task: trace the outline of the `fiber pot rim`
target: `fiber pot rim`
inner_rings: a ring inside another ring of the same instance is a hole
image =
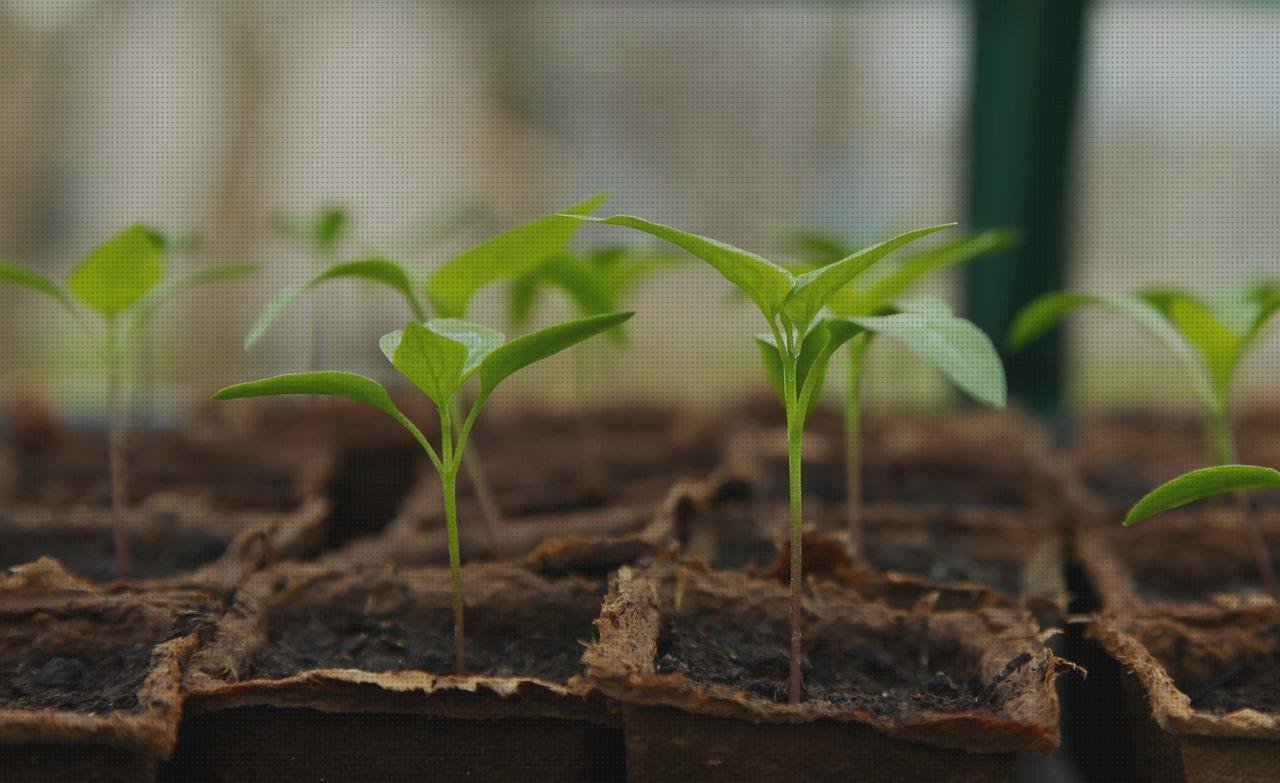
[[[974,612],[942,612],[931,617],[964,616],[979,618],[1011,653],[1002,660],[1010,660],[1030,646],[1034,658],[996,685],[1003,690],[1016,683],[1026,692],[1011,699],[1016,717],[971,710],[946,713],[922,709],[909,719],[876,716],[861,710],[842,710],[830,704],[808,702],[797,705],[780,703],[717,683],[698,683],[681,674],[659,674],[654,671],[657,637],[661,623],[658,581],[680,567],[703,586],[735,601],[771,600],[785,606],[786,588],[736,572],[713,571],[698,563],[680,564],[657,564],[647,569],[622,569],[612,581],[597,624],[601,638],[584,653],[588,673],[582,678],[608,696],[625,704],[675,708],[689,713],[744,720],[752,723],[795,724],[823,720],[863,724],[892,737],[976,752],[999,753],[1032,749],[1047,754],[1059,744],[1058,705],[1053,681],[1064,665],[1040,642],[1033,621],[1025,610],[988,607]],[[873,622],[914,614],[848,596],[804,596],[806,612],[822,617],[850,611]]]
[[[419,583],[430,594],[448,595],[449,571],[443,568],[349,568],[318,564],[287,564],[256,574],[237,594],[232,607],[223,617],[214,636],[193,658],[183,685],[193,714],[245,706],[297,707],[332,712],[366,712],[418,714],[460,718],[488,718],[516,715],[582,719],[610,723],[605,702],[594,689],[578,681],[557,682],[538,677],[437,674],[417,669],[374,672],[351,668],[315,668],[277,679],[262,677],[233,681],[219,674],[236,670],[262,643],[271,611],[307,588],[331,582],[336,590],[360,589],[374,579],[393,584]],[[466,567],[464,596],[469,604],[481,603],[503,592],[524,587],[521,599],[537,600],[527,589],[553,583],[545,577],[509,563],[481,563]],[[585,590],[590,580],[566,576]]]
[[[136,694],[138,705],[130,710],[95,713],[64,709],[0,709],[0,742],[8,744],[39,743],[95,744],[136,752],[155,759],[167,757],[177,743],[183,700],[181,684],[184,666],[200,642],[198,630],[152,645],[147,675]],[[181,615],[206,610],[217,603],[209,592],[172,590],[130,591],[92,586],[67,573],[52,558],[13,568],[0,579],[0,594],[4,595],[0,615],[17,620],[48,612],[70,616],[89,615],[126,607],[139,609],[160,622],[175,622]]]
[[[1213,607],[1182,607],[1175,611],[1149,612],[1126,616],[1115,613],[1105,613],[1091,617],[1088,634],[1099,642],[1107,652],[1137,677],[1145,693],[1150,713],[1162,730],[1176,735],[1280,741],[1280,711],[1269,713],[1248,707],[1221,714],[1193,708],[1190,697],[1180,689],[1165,667],[1136,635],[1136,629],[1145,626],[1168,626],[1185,631],[1196,626],[1208,628],[1225,625],[1274,625],[1280,622],[1280,606],[1273,605],[1228,609]]]

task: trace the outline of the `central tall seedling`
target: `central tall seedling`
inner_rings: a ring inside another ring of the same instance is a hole
[[[1010,329],[1008,342],[1015,350],[1036,339],[1074,309],[1087,306],[1101,307],[1130,316],[1168,346],[1182,365],[1203,408],[1207,459],[1210,465],[1230,465],[1237,461],[1231,414],[1232,387],[1240,362],[1257,343],[1270,319],[1280,308],[1280,286],[1266,281],[1223,291],[1206,300],[1173,286],[1150,288],[1131,295],[1100,295],[1068,291],[1045,294],[1027,305],[1016,317]],[[1269,592],[1280,599],[1280,586],[1268,546],[1249,513],[1247,496],[1242,491],[1237,494],[1241,524],[1245,527],[1260,574]]]
[[[563,323],[507,342],[502,334],[489,328],[457,319],[436,319],[424,323],[410,322],[403,329],[383,336],[379,345],[392,366],[432,401],[439,415],[441,447],[437,451],[418,428],[394,405],[384,387],[367,377],[347,372],[313,372],[289,374],[230,386],[215,393],[214,399],[221,400],[250,397],[298,394],[340,396],[364,402],[388,414],[408,430],[425,451],[441,480],[448,541],[454,620],[456,673],[465,675],[464,634],[461,561],[456,503],[456,481],[471,430],[481,407],[501,381],[518,370],[626,321],[633,313],[619,312]],[[479,390],[462,422],[454,422],[460,390],[471,377],[479,378]]]
[[[991,344],[975,327],[957,342],[955,322],[967,323],[931,304],[920,311],[881,316],[840,318],[824,307],[837,293],[877,261],[901,246],[953,224],[940,225],[909,232],[860,251],[824,267],[798,276],[770,260],[721,242],[631,216],[580,219],[638,229],[670,242],[707,262],[755,302],[768,323],[770,332],[758,338],[766,371],[779,393],[785,410],[788,454],[790,575],[788,699],[797,704],[802,696],[800,595],[802,590],[802,443],[805,420],[817,402],[828,363],[836,350],[855,336],[879,331],[928,347],[926,357],[941,365],[999,384],[1003,396],[1003,375]]]

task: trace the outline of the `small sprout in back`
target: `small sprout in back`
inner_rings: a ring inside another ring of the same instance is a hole
[[[579,219],[633,228],[652,234],[688,251],[712,266],[757,304],[771,331],[757,338],[767,374],[779,393],[786,413],[790,505],[789,532],[791,551],[788,699],[797,704],[802,694],[800,604],[802,585],[802,545],[801,454],[804,423],[817,401],[828,363],[839,346],[859,335],[887,333],[907,343],[978,399],[1003,405],[1005,393],[1003,372],[993,347],[982,332],[935,302],[926,302],[917,310],[885,315],[840,317],[827,307],[843,290],[878,261],[901,246],[955,224],[940,225],[908,232],[850,255],[834,263],[799,275],[770,260],[724,243],[631,216],[617,216],[601,219],[584,217]]]
[[[461,559],[456,508],[456,478],[474,422],[480,410],[499,383],[522,368],[561,351],[596,334],[615,328],[632,316],[629,312],[603,314],[557,325],[508,341],[502,334],[483,326],[451,318],[409,323],[403,329],[383,336],[379,345],[392,366],[433,402],[440,421],[440,447],[437,451],[418,428],[394,405],[384,387],[369,378],[349,372],[313,372],[289,374],[234,385],[218,391],[213,398],[219,400],[264,396],[301,394],[345,397],[370,404],[398,421],[423,448],[440,478],[442,484],[449,553],[454,619],[456,672],[460,675],[465,673]],[[472,377],[479,378],[479,392],[456,431],[454,419],[461,388]]]
[[[1191,471],[1165,483],[1150,492],[1131,508],[1124,521],[1124,526],[1129,527],[1148,518],[1202,499],[1226,493],[1234,493],[1241,502],[1241,513],[1247,516],[1249,512],[1244,491],[1263,488],[1280,488],[1280,472],[1272,468],[1247,465],[1222,465]],[[1250,520],[1245,524],[1262,583],[1273,598],[1280,600],[1280,583],[1277,579],[1274,563],[1257,526]]]
[[[1131,295],[1106,296],[1075,292],[1059,292],[1042,295],[1024,308],[1011,325],[1008,341],[1012,348],[1020,348],[1040,336],[1072,310],[1085,306],[1099,306],[1130,316],[1157,337],[1172,351],[1183,367],[1204,410],[1207,460],[1210,465],[1229,465],[1237,461],[1230,411],[1233,380],[1242,360],[1256,344],[1271,318],[1280,308],[1280,286],[1269,282],[1257,283],[1222,292],[1208,300],[1170,286],[1150,288]],[[1270,565],[1272,557],[1261,535],[1249,535],[1256,561]],[[1252,526],[1247,511],[1247,499],[1240,495],[1241,525]]]
[[[128,348],[127,335],[145,327],[156,307],[178,293],[201,284],[248,275],[257,269],[244,264],[215,267],[181,276],[166,278],[161,236],[139,224],[124,230],[90,252],[69,274],[65,288],[25,267],[0,261],[0,281],[21,285],[51,297],[63,307],[85,335],[97,345],[106,362],[108,387],[109,468],[112,498],[114,569],[118,577],[126,574],[130,566],[129,541],[126,527],[127,475],[125,460],[125,434],[121,421],[123,360]],[[93,328],[83,315],[81,306],[98,313],[102,322],[101,328]]]

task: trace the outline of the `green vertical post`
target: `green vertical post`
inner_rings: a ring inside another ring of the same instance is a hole
[[[970,267],[968,274],[968,315],[1000,344],[1016,311],[1036,295],[1062,287],[1064,280],[1072,142],[1074,138],[1087,0],[975,0],[976,30],[971,128],[970,221],[973,230],[1014,226],[1022,231],[1022,241],[1016,246]],[[1005,356],[1011,394],[1033,410],[1044,413],[1057,409],[1061,401],[1063,341],[1060,330],[1019,353]]]

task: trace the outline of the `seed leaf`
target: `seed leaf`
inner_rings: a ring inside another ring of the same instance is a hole
[[[632,317],[633,312],[617,312],[583,318],[555,325],[523,336],[510,341],[488,354],[479,365],[478,372],[481,379],[480,400],[487,398],[502,380],[524,367],[564,350],[590,337],[618,326]]]
[[[906,311],[884,316],[860,316],[846,319],[851,323],[876,334],[893,336],[934,366],[966,394],[982,404],[1001,409],[1006,405],[1006,382],[1002,364],[994,346],[984,332],[969,321],[939,310],[934,301],[930,306],[918,312]]]
[[[340,278],[360,278],[385,284],[400,292],[408,304],[415,320],[426,320],[426,315],[414,292],[412,283],[406,270],[395,262],[385,258],[375,257],[336,264],[303,283],[286,290],[269,303],[245,339],[244,346],[246,350],[253,347],[286,309],[302,295],[325,281]]]
[[[50,296],[78,318],[79,314],[67,293],[59,286],[43,276],[23,266],[0,261],[0,282],[10,283],[27,287]]]
[[[213,395],[213,400],[224,400],[266,396],[294,395],[298,394],[343,397],[367,403],[398,419],[403,418],[383,387],[375,381],[355,373],[332,371],[320,371],[285,374],[224,387]]]
[[[521,274],[553,254],[560,252],[581,223],[580,215],[589,213],[609,198],[609,192],[601,192],[582,202],[566,209],[567,214],[552,214],[527,223],[490,238],[452,257],[433,272],[426,284],[427,293],[440,315],[464,318],[476,293],[487,284]]]
[[[864,287],[856,285],[846,286],[828,304],[837,315],[846,316],[873,314],[907,291],[925,277],[933,273],[965,264],[981,255],[1005,249],[1017,242],[1018,232],[1009,230],[992,230],[962,237],[941,247],[914,254],[885,274]]]
[[[794,286],[785,300],[784,309],[794,325],[804,332],[817,316],[820,309],[838,292],[874,263],[895,250],[915,240],[956,224],[949,223],[915,230],[905,233],[858,251],[836,262],[798,276],[794,280]]]
[[[1244,465],[1224,465],[1195,470],[1168,481],[1150,492],[1133,506],[1124,520],[1124,526],[1128,527],[1159,513],[1186,505],[1198,500],[1227,492],[1280,487],[1280,473],[1272,468]]]
[[[150,232],[142,225],[134,225],[124,230],[90,252],[70,274],[67,282],[70,293],[86,305],[111,320],[135,304],[163,278],[164,270],[160,250]]]
[[[793,287],[793,277],[787,270],[760,256],[713,239],[686,232],[629,215],[614,215],[606,218],[579,218],[583,220],[628,227],[643,231],[680,247],[708,263],[753,300],[768,319],[773,320]]]
[[[380,348],[398,372],[409,380],[440,408],[450,408],[457,391],[465,381],[464,369],[473,348],[436,330],[437,322],[420,323],[411,321],[403,329],[384,335],[380,341]]]

